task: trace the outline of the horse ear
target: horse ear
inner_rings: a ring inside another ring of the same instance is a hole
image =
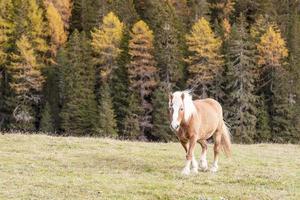
[[[182,100],[184,100],[184,93],[182,93],[181,96]]]

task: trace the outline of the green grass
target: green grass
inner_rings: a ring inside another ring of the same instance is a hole
[[[265,144],[249,145],[233,145],[233,158],[227,158],[222,154],[219,164],[219,172],[215,174],[208,172],[201,172],[197,175],[181,176],[180,172],[184,165],[185,154],[179,143],[150,143],[119,141],[107,139],[64,137],[52,137],[44,135],[5,134],[0,136],[0,199],[126,199],[130,200],[137,199],[147,200],[160,199],[225,199],[300,199],[300,145]],[[210,144],[208,159],[211,164],[212,158],[212,147]],[[200,147],[197,147],[197,157],[199,157]]]

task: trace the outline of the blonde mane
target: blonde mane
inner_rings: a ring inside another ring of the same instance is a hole
[[[176,99],[181,99],[181,95],[184,94],[183,104],[184,108],[184,121],[186,122],[195,114],[197,114],[197,110],[193,102],[192,95],[191,96],[191,91],[187,90],[183,91],[178,91],[173,93],[173,95],[175,98]]]

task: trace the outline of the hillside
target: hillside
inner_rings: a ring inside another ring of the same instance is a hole
[[[216,175],[209,172],[201,172],[197,175],[186,177],[179,175],[184,163],[184,151],[178,143],[151,143],[118,141],[110,139],[63,137],[54,137],[42,135],[5,134],[0,136],[0,199],[131,199],[201,199],[205,197],[209,199],[221,199],[221,197],[228,199],[300,199],[300,146],[294,145],[265,144],[249,145],[233,145],[233,158],[227,159],[222,155],[220,162],[220,170]],[[210,145],[208,159],[210,163],[212,159],[212,146]],[[200,148],[198,146],[197,155],[198,157]]]

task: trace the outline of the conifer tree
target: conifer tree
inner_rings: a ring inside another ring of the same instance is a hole
[[[293,112],[293,117],[292,124],[295,128],[291,137],[291,142],[296,143],[300,140],[300,115],[299,117],[300,109],[300,33],[299,35],[300,29],[300,24],[299,15],[300,17],[299,8],[295,5],[297,5],[297,1],[292,1],[292,4],[290,5],[289,22],[289,32],[287,38],[287,44],[289,51],[289,63],[288,76],[285,78],[289,78],[288,83],[288,90],[289,103],[292,108]]]
[[[11,77],[10,86],[15,95],[14,94],[15,99],[14,100],[15,108],[13,114],[15,119],[22,129],[26,130],[26,128],[33,129],[34,116],[35,118],[31,105],[40,101],[39,91],[41,91],[44,80],[44,78],[41,73],[41,69],[39,64],[37,62],[36,56],[32,47],[28,39],[25,35],[22,35],[20,39],[16,43],[17,49],[15,53],[11,55],[11,61],[12,61],[8,67],[9,74]]]
[[[98,29],[94,29],[92,33],[92,40],[91,44],[93,48],[94,56],[94,60],[100,74],[100,78],[105,81],[109,79],[112,71],[116,66],[117,58],[121,52],[120,45],[122,39],[124,26],[122,22],[120,22],[113,12],[108,13],[103,19],[103,23]]]
[[[9,114],[7,111],[7,107],[8,107],[6,100],[8,96],[8,88],[6,64],[7,65],[9,61],[9,50],[12,46],[11,41],[12,33],[14,28],[13,25],[12,15],[13,13],[13,5],[11,0],[1,0],[0,3],[0,129],[3,127],[5,120]]]
[[[153,128],[152,135],[153,135],[160,141],[168,142],[169,141],[176,139],[176,135],[171,131],[170,126],[168,110],[168,96],[169,92],[167,87],[168,86],[160,84],[160,85],[155,91],[153,95]]]
[[[125,127],[125,119],[128,114],[129,110],[129,83],[128,76],[127,67],[126,67],[130,60],[130,58],[128,52],[129,33],[126,31],[122,40],[121,45],[122,52],[121,52],[117,62],[118,67],[116,68],[112,74],[111,83],[111,91],[118,91],[116,92],[112,92],[111,94],[113,101],[113,105],[116,116],[118,130],[119,134],[123,137],[125,137],[124,133]]]
[[[125,139],[139,139],[142,133],[141,134],[140,121],[140,117],[143,113],[143,110],[141,106],[140,105],[139,99],[137,95],[133,93],[132,92],[128,98],[129,100],[128,110],[124,119],[124,131],[122,131],[122,133],[121,137],[122,137]]]
[[[216,95],[216,91],[219,86],[214,84],[217,77],[222,73],[223,69],[223,59],[220,54],[221,40],[218,38],[216,38],[209,25],[208,21],[203,18],[201,18],[194,24],[190,33],[191,34],[186,35],[186,39],[190,56],[186,60],[189,64],[188,68],[189,76],[188,81],[188,85],[196,89],[202,88],[202,97],[208,97],[208,91],[212,91],[212,94]]]
[[[139,123],[141,131],[140,137],[143,138],[149,133],[152,128],[152,115],[153,107],[151,102],[153,91],[157,84],[156,78],[157,74],[156,63],[153,56],[153,38],[154,40],[153,33],[145,22],[140,21],[133,25],[131,36],[131,40],[129,42],[129,53],[131,57],[131,61],[128,67],[128,71],[130,83],[130,87],[134,94],[139,97],[140,101],[139,106],[143,111],[141,115],[139,115]]]
[[[51,45],[50,49],[51,53],[55,56],[58,48],[67,41],[67,34],[64,27],[64,23],[58,11],[51,2],[47,5],[46,16],[48,20],[48,25],[51,38]]]
[[[160,75],[162,80],[168,84],[170,89],[176,86],[183,86],[179,83],[183,80],[184,74],[184,63],[182,62],[183,58],[184,40],[183,35],[177,33],[181,30],[184,30],[184,24],[180,19],[176,17],[174,8],[172,6],[169,1],[151,0],[146,0],[135,3],[139,9],[140,8],[139,14],[144,18],[146,23],[151,27],[154,32],[155,38],[154,45],[156,50],[155,50],[154,54],[157,59],[157,66],[160,70]]]
[[[94,59],[94,63],[96,67],[97,71],[97,76],[99,81],[97,85],[96,84],[100,108],[100,124],[102,128],[101,132],[103,132],[102,135],[106,135],[111,134],[111,136],[116,136],[117,131],[116,128],[116,121],[114,112],[113,107],[112,98],[110,92],[110,83],[112,76],[112,71],[117,68],[117,59],[121,52],[120,47],[123,35],[124,27],[123,23],[117,18],[113,12],[109,12],[103,19],[102,25],[91,33],[92,37],[91,46],[93,47]]]
[[[188,1],[188,3],[189,6],[191,11],[191,21],[193,24],[199,20],[202,17],[207,18],[205,19],[209,20],[208,18],[210,13],[209,4],[207,1],[208,0],[192,0]]]
[[[49,47],[45,39],[50,35],[46,29],[45,21],[43,11],[39,6],[36,0],[14,0],[14,6],[15,10],[14,15],[15,31],[14,35],[17,40],[25,32],[27,36],[37,54],[40,63],[40,60],[44,61],[45,57],[45,53],[48,51]]]
[[[70,23],[70,19],[73,5],[72,7],[72,3],[73,4],[72,0],[45,0],[46,4],[52,4],[55,8],[59,14],[62,21],[64,25],[64,29],[67,30],[69,29]]]
[[[50,133],[54,133],[55,129],[54,130],[54,125],[52,119],[51,110],[50,106],[48,102],[47,101],[43,109],[41,116],[40,127],[39,129],[43,132]]]
[[[286,81],[279,76],[285,73],[283,66],[284,60],[288,55],[288,51],[286,47],[285,41],[283,40],[279,31],[273,26],[269,26],[267,30],[260,39],[260,43],[257,44],[258,56],[258,63],[261,67],[261,91],[265,98],[267,105],[268,105],[267,110],[270,115],[271,119],[271,129],[273,136],[282,132],[282,134],[288,134],[289,130],[288,130],[291,116],[290,114],[291,110],[287,102],[288,98],[288,95],[284,95],[284,91],[286,90]],[[276,141],[276,136],[272,138]],[[284,126],[278,124],[283,124],[284,122]]]
[[[265,142],[270,141],[271,137],[272,137],[271,132],[271,119],[269,111],[269,105],[267,104],[266,97],[263,93],[262,88],[261,90],[261,85],[263,85],[261,81],[263,78],[261,72],[261,66],[257,64],[257,69],[256,67],[255,73],[257,74],[255,82],[256,87],[255,92],[258,97],[257,103],[256,108],[257,106],[257,115],[256,113],[257,120],[256,131],[257,133],[256,140],[263,141]],[[254,43],[258,44],[260,42],[260,38],[265,34],[269,26],[273,26],[275,24],[270,20],[269,16],[259,15],[258,15],[255,20],[254,24],[250,27],[250,31],[251,39]],[[256,59],[258,59],[259,55],[257,48],[256,49],[255,55]],[[255,62],[258,63],[257,61]]]
[[[233,27],[229,40],[227,59],[227,77],[228,81],[227,84],[229,96],[227,100],[227,108],[229,111],[228,121],[231,126],[235,142],[252,143],[256,133],[256,99],[254,87],[255,75],[254,71],[255,69],[255,46],[249,38],[251,38],[246,28],[247,26],[244,16],[242,14]]]
[[[114,113],[112,101],[112,98],[110,94],[110,89],[107,82],[104,82],[101,87],[101,94],[100,98],[101,98],[99,113],[100,114],[99,118],[100,122],[99,124],[100,126],[98,131],[100,136],[102,136],[117,137],[118,135],[117,130],[116,117]]]
[[[69,134],[80,135],[86,135],[84,134],[92,135],[96,133],[98,119],[96,99],[93,91],[95,80],[95,73],[94,68],[90,61],[91,59],[89,42],[84,33],[80,35],[78,31],[74,31],[70,38],[65,50],[61,50],[59,54],[60,76],[60,89],[62,105],[62,109],[60,114],[61,120],[61,129]]]

